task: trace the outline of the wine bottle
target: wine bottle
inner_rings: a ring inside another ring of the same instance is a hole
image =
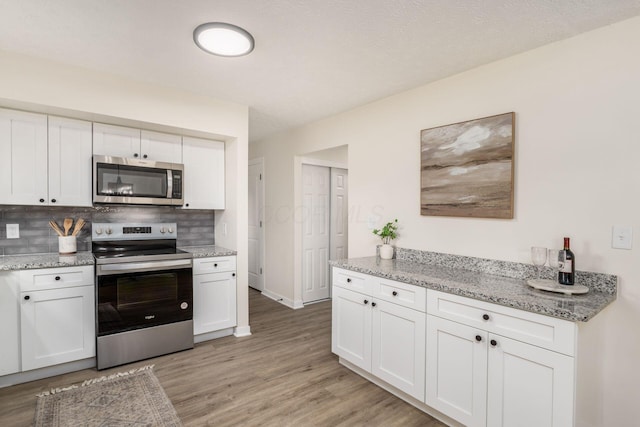
[[[558,282],[563,285],[574,285],[575,269],[575,258],[574,254],[570,249],[570,240],[567,236],[564,239],[564,248],[559,254],[560,267],[558,275]]]

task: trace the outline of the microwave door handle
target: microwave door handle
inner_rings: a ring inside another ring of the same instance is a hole
[[[166,199],[171,199],[173,195],[173,176],[172,171],[171,169],[167,169],[167,179],[168,183],[167,188],[167,194]]]

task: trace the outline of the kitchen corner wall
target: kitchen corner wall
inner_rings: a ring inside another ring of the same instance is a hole
[[[301,278],[294,274],[293,262],[302,256],[294,251],[295,216],[281,214],[295,212],[295,158],[305,153],[348,144],[349,190],[349,257],[374,256],[377,240],[370,230],[369,218],[377,226],[396,217],[400,223],[398,246],[415,249],[526,263],[530,262],[530,246],[560,247],[563,236],[571,236],[578,269],[614,274],[620,277],[618,299],[583,327],[597,333],[598,340],[581,340],[578,361],[594,360],[593,384],[578,383],[577,426],[635,426],[640,418],[638,399],[640,344],[637,330],[640,323],[640,263],[637,256],[640,245],[640,143],[637,128],[640,106],[640,16],[443,79],[252,144],[249,158],[264,157],[266,206],[266,290],[292,300],[297,289],[301,289]],[[515,218],[511,220],[420,216],[420,130],[511,111],[515,111]],[[634,250],[611,249],[611,227],[616,224],[634,226]]]
[[[158,222],[176,222],[178,230],[177,246],[210,245],[215,244],[214,227],[214,211],[200,210],[187,210],[171,207],[98,206],[93,208],[67,207],[17,206],[0,205],[0,255],[7,255],[41,253],[53,253],[58,252],[58,242],[57,235],[48,225],[49,219],[55,219],[61,227],[64,218],[68,217],[76,219],[84,218],[87,223],[78,237],[78,251],[91,251],[91,222],[139,222],[143,223]],[[6,224],[19,224],[19,239],[6,239]]]

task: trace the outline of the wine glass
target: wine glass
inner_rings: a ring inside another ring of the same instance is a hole
[[[531,254],[532,262],[537,270],[537,278],[540,279],[541,275],[542,268],[545,264],[547,259],[547,248],[541,247],[531,247]]]

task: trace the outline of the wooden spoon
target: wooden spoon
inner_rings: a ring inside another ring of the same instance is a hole
[[[81,218],[77,220],[72,233],[72,236],[77,236],[85,224],[85,220]]]
[[[71,228],[73,224],[73,219],[71,218],[65,218],[63,223],[64,229],[64,236],[68,236],[69,235],[69,231]]]
[[[60,236],[64,236],[63,232],[58,225],[54,220],[50,220],[49,223],[49,224],[54,231]]]

